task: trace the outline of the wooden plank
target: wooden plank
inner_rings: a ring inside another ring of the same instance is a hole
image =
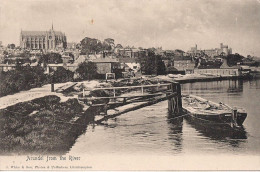
[[[163,95],[166,93],[157,93],[155,94],[146,94],[142,95],[130,96],[122,96],[108,97],[92,97],[80,98],[77,99],[81,100],[89,100],[104,99],[110,99],[125,98],[134,98],[143,97],[152,96]]]
[[[146,85],[136,86],[132,86],[118,87],[107,87],[101,88],[87,89],[85,90],[87,91],[102,90],[108,90],[119,89],[123,89],[136,88],[140,88],[145,87],[143,88],[148,87],[158,87],[167,86],[171,84],[155,84],[153,85]]]
[[[67,84],[64,86],[59,87],[56,91],[56,92],[60,93],[58,92],[63,92],[72,87],[76,85],[78,83],[69,83],[71,84]]]
[[[135,110],[139,109],[146,106],[151,106],[149,105],[155,104],[162,101],[167,100],[166,96],[162,96],[154,100],[147,102],[142,103],[138,105],[134,105],[133,107],[130,107],[115,113],[116,114],[110,115],[108,115],[99,120],[96,121],[96,123],[101,123],[101,122],[110,118],[113,118],[125,113]]]

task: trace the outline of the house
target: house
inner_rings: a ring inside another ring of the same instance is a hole
[[[141,67],[140,63],[138,63],[136,59],[130,58],[119,58],[119,62],[122,64],[120,65],[124,67],[126,72],[130,71],[134,71],[135,74],[137,72],[140,71]]]
[[[63,63],[72,63],[73,61],[73,57],[71,56],[67,53],[63,54],[62,57]]]
[[[118,69],[119,64],[119,60],[115,58],[99,58],[90,60],[88,61],[91,61],[96,64],[97,68],[97,73],[103,75],[107,73],[114,73],[114,71],[117,67]]]
[[[79,55],[79,56],[74,62],[74,63],[78,63],[79,64],[85,62],[88,58],[88,56],[86,55]]]
[[[63,64],[61,63],[59,64],[47,64],[45,71],[45,73],[50,74],[52,70],[53,71],[55,71],[59,68],[57,67],[63,67],[67,70],[69,70],[73,72],[75,72],[78,67],[78,64],[77,63],[69,64],[63,63]]]
[[[177,56],[175,57],[174,58],[174,68],[175,68],[179,71],[185,71],[185,72],[187,71],[194,70],[195,66],[195,62],[191,60],[193,59],[192,58],[188,56],[185,56],[181,57]]]

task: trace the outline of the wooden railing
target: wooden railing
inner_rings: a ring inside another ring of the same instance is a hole
[[[93,106],[99,106],[116,105],[114,104],[122,105],[140,101],[150,101],[151,98],[166,100],[168,99],[168,108],[169,112],[176,114],[181,112],[182,110],[181,89],[180,83],[176,83],[172,82],[173,83],[161,84],[146,85],[134,86],[112,87],[99,88],[89,89],[87,90],[83,89],[83,97],[78,99],[85,102],[92,102],[88,105]],[[85,95],[85,91],[94,91],[96,90],[113,90],[113,96],[105,97],[86,97]],[[121,90],[124,89],[138,89],[136,90],[140,89],[141,93],[137,95],[121,95],[117,96],[116,94],[116,90]],[[145,93],[145,88],[157,88],[156,92],[150,93]],[[100,101],[104,103],[93,103],[93,101],[95,102],[98,100],[103,100],[101,99],[106,100],[108,101]],[[166,89],[160,90],[158,89],[161,87],[167,87]]]
[[[88,90],[83,89],[83,97],[85,97],[85,91],[103,90],[113,90],[113,97],[116,97],[116,90],[124,89],[128,89],[141,88],[141,94],[144,95],[144,88],[148,88],[157,87],[159,90],[159,87],[167,86],[170,88],[168,89],[172,89],[169,87],[171,87],[171,83],[167,84],[160,84],[146,85],[136,86],[132,86],[116,87],[106,87],[102,88],[86,89]]]

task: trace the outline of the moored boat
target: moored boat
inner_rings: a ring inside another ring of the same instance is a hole
[[[191,95],[183,95],[182,98],[182,104],[184,111],[186,111],[189,115],[186,117],[194,121],[200,122],[206,124],[219,124],[220,128],[224,129],[232,127],[233,128],[237,128],[241,127],[247,116],[247,115],[246,111],[242,108],[232,108],[229,106],[223,103],[216,103],[202,98],[197,96]]]

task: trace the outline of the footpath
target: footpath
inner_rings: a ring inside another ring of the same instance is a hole
[[[38,98],[50,95],[55,95],[60,97],[61,99],[61,101],[65,101],[70,97],[66,97],[61,93],[51,92],[51,84],[49,84],[42,86],[42,87],[30,89],[31,90],[21,91],[19,92],[14,94],[1,97],[0,98],[0,109],[6,108],[7,107],[21,102],[28,101]],[[68,81],[67,83],[63,83],[55,84],[55,90],[59,89],[58,88],[66,85],[69,84]],[[71,81],[70,83],[72,83]]]
[[[74,88],[80,89],[80,87],[84,87],[86,89],[91,89],[96,87],[100,87],[100,85],[105,84],[96,80],[90,80],[92,81],[72,82],[60,83],[56,83],[54,87],[54,92],[51,92],[51,84],[47,84],[42,86],[42,87],[37,88],[33,88],[29,90],[21,91],[17,93],[14,94],[1,97],[0,98],[0,109],[6,108],[7,107],[18,103],[32,100],[38,98],[50,95],[55,95],[61,98],[61,102],[65,102],[66,101],[70,98],[77,98],[77,96],[76,94],[68,96],[67,94],[66,96],[60,92],[59,91],[67,88],[70,86],[75,86]]]

